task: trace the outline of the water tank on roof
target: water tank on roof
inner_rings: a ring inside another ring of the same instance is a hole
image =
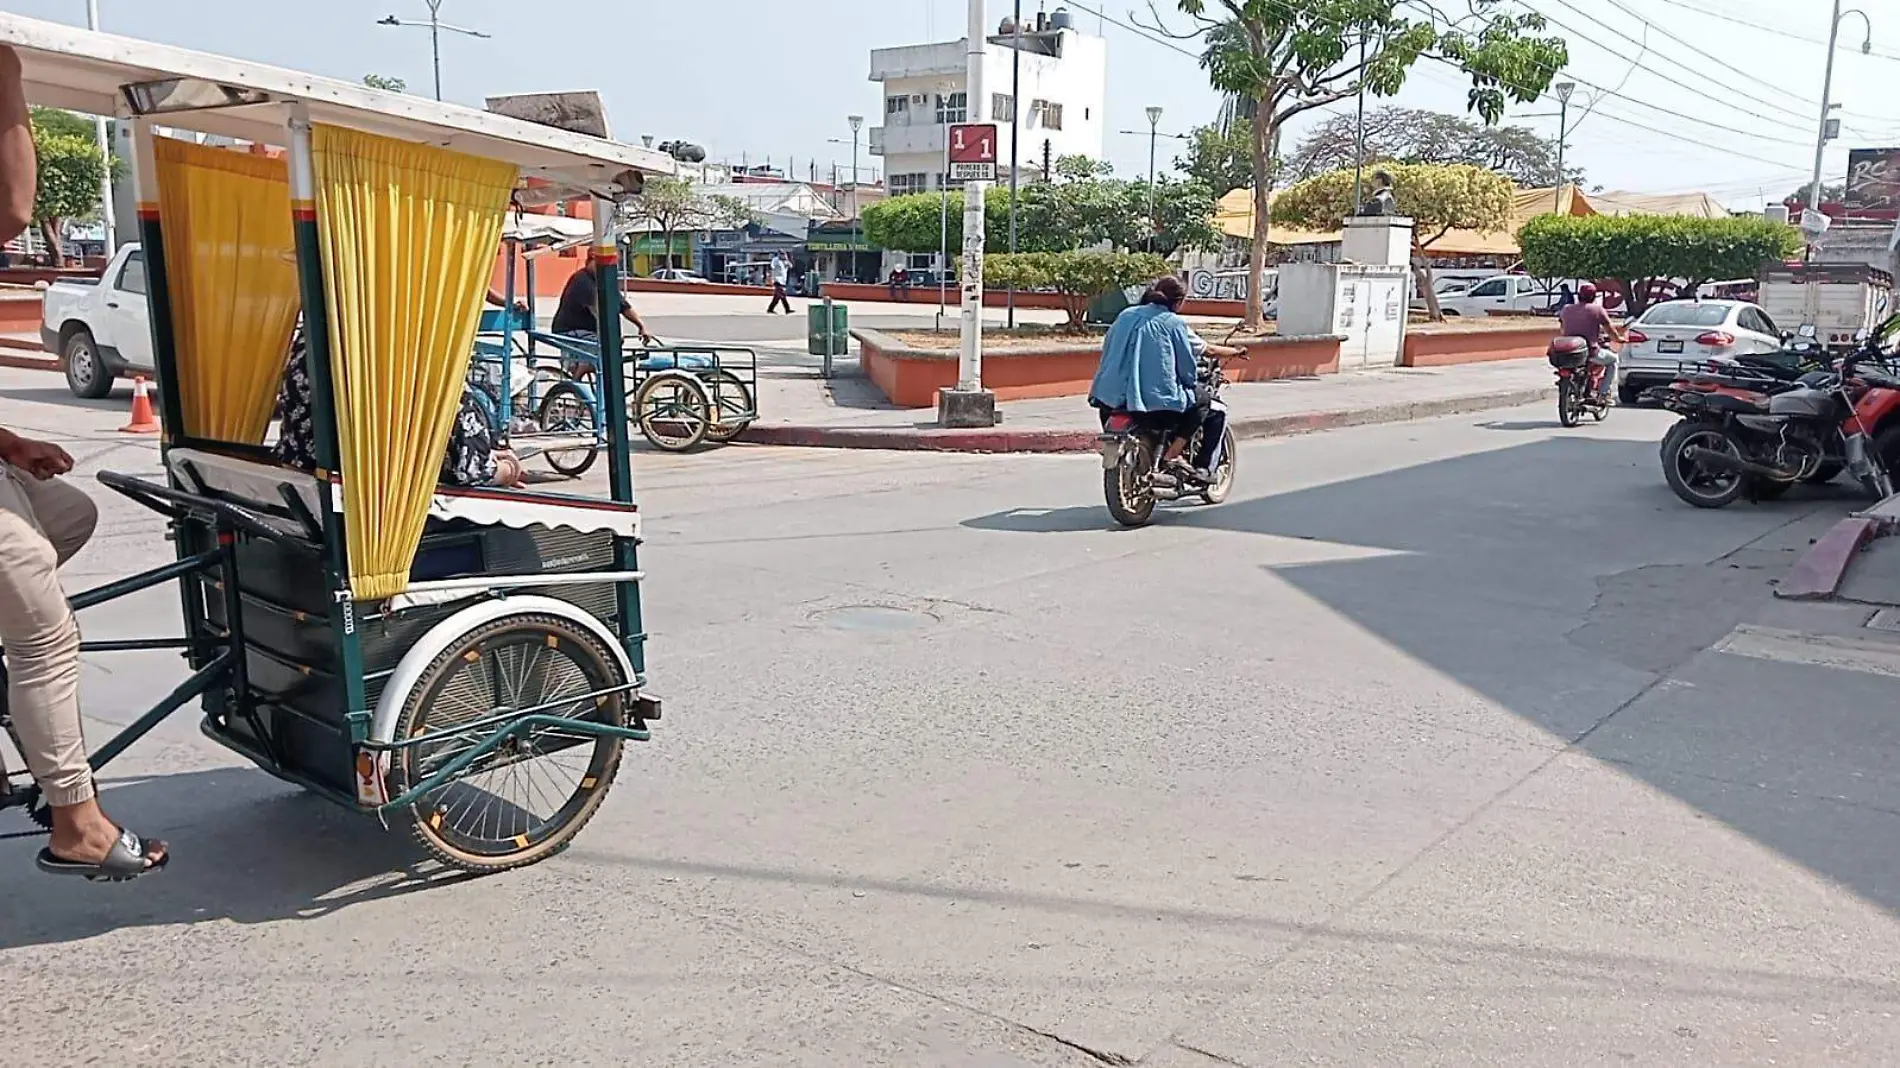
[[[1058,7],[1050,17],[1049,24],[1052,30],[1068,30],[1074,28],[1074,18],[1067,8]]]
[[[1011,36],[1015,34],[1016,30],[1016,21],[1011,17],[1005,16],[1000,23],[998,31],[998,36]]]

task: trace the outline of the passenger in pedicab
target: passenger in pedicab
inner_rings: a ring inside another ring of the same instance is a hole
[[[114,823],[100,808],[83,733],[79,700],[80,634],[56,570],[87,543],[97,524],[97,507],[84,492],[60,479],[73,469],[73,458],[57,444],[26,438],[0,427],[0,643],[6,650],[8,674],[7,708],[28,769],[51,807],[51,840],[35,861],[44,872],[126,880],[164,867],[169,858],[164,842],[146,840]],[[37,184],[37,167],[18,56],[11,48],[0,46],[0,244],[16,238],[30,222]],[[0,759],[0,783],[4,783],[4,761]]]
[[[596,262],[596,253],[590,251],[587,266],[575,272],[563,288],[551,326],[555,334],[597,344],[599,339],[599,293],[595,273],[591,268]],[[642,342],[653,345],[655,339],[629,301],[622,299],[620,303],[621,316],[635,327]],[[591,378],[596,362],[582,359],[568,359],[563,363],[569,375],[575,378]]]

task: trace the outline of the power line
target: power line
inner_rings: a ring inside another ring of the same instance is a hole
[[[1742,98],[1795,117],[1805,123],[1810,116],[1758,96],[1683,64],[1683,70]],[[1720,63],[1718,58],[1631,9],[1620,0],[1606,0],[1610,5],[1666,38],[1684,46],[1695,55]],[[1800,96],[1788,90],[1765,84],[1764,87],[1802,104],[1818,108],[1818,102]],[[1581,12],[1571,0],[1556,0],[1571,10]]]
[[[1705,16],[1792,40],[1796,40],[1826,48],[1828,42],[1822,38],[1793,33],[1782,28],[1748,20],[1714,9],[1703,7],[1685,0],[1662,0],[1662,2]],[[1875,47],[1865,54],[1892,62],[1900,62],[1900,53],[1889,52]]]

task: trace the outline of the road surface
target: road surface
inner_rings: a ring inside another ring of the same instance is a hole
[[[182,715],[109,769],[109,808],[175,845],[172,870],[129,886],[89,887],[36,874],[31,840],[0,843],[0,1014],[18,1063],[844,1065],[1885,1064],[1900,1041],[1900,790],[1895,677],[1713,650],[1743,625],[1801,625],[1767,603],[1768,581],[1850,501],[1821,492],[1709,514],[1676,503],[1655,469],[1659,414],[1619,412],[1606,424],[1563,433],[1542,408],[1243,444],[1238,493],[1223,508],[1178,508],[1141,532],[1107,530],[1094,457],[980,457],[746,449],[641,460],[653,681],[669,702],[651,743],[633,750],[603,811],[567,854],[513,875],[463,881],[418,868],[404,837],[270,780],[203,741]],[[149,447],[95,433],[121,417],[0,377],[0,419],[62,434],[91,467],[149,465]],[[89,664],[85,690],[95,733],[126,720],[180,674],[157,655]],[[73,564],[75,585],[161,558],[154,521],[111,501],[98,543]],[[87,621],[90,636],[130,633],[176,616],[163,593]]]

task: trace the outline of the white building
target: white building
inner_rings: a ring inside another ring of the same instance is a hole
[[[945,150],[948,125],[984,118],[999,125],[999,180],[1006,181],[1011,164],[1010,123],[1019,103],[1011,95],[1015,26],[1006,18],[985,53],[984,84],[990,99],[987,114],[979,116],[967,95],[967,39],[871,51],[870,80],[883,84],[882,124],[869,130],[869,153],[882,157],[887,188],[892,196],[961,185],[946,178]],[[1075,154],[1101,159],[1105,140],[1106,41],[1079,31],[1066,8],[1027,19],[1021,34],[1020,180],[1040,179],[1044,162]]]

